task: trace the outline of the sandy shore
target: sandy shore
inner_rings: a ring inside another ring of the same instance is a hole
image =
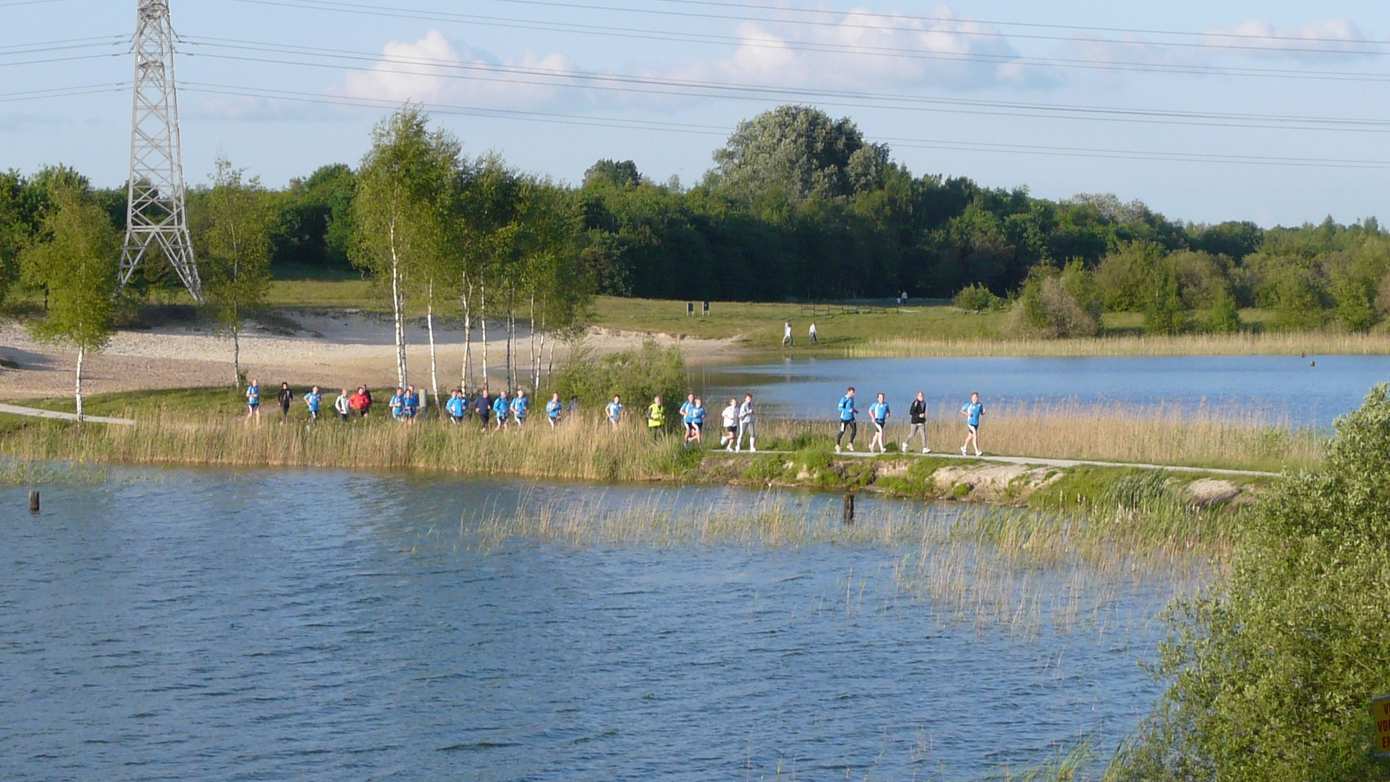
[[[275,331],[253,324],[241,338],[242,369],[270,386],[285,380],[295,385],[318,383],[333,386],[396,384],[392,320],[371,314],[287,312],[277,312]],[[231,384],[232,376],[232,341],[201,326],[179,325],[117,332],[106,351],[88,358],[84,371],[85,390],[92,393]],[[0,358],[18,369],[0,369],[0,398],[17,399],[63,395],[72,391],[75,352],[36,342],[18,322],[0,322]],[[440,388],[456,386],[461,377],[464,335],[461,328],[435,326]],[[679,346],[691,364],[712,363],[735,358],[742,350],[734,340],[678,339],[657,334],[658,343]],[[429,385],[429,354],[423,321],[407,328],[408,366],[412,382]],[[592,330],[581,344],[599,354],[638,347],[649,335]],[[493,376],[503,365],[506,349],[501,324],[489,323],[488,366]],[[528,335],[522,331],[517,342],[519,367],[528,364]],[[475,372],[480,372],[483,347],[478,328],[473,333]],[[557,366],[571,348],[560,342],[555,351]],[[282,327],[292,321],[298,329],[288,334]]]

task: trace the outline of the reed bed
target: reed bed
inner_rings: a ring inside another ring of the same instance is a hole
[[[1244,332],[1235,334],[1211,334],[1168,336],[1145,336],[1131,335],[1068,339],[894,338],[876,338],[846,347],[843,352],[850,357],[951,357],[963,355],[994,357],[1087,357],[1112,356],[1157,357],[1250,355],[1390,355],[1390,333],[1365,334],[1309,332]]]

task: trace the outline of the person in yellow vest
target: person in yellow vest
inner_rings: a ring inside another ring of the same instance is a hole
[[[658,394],[654,399],[648,411],[647,425],[650,432],[657,433],[661,432],[665,426],[665,410],[660,396]]]

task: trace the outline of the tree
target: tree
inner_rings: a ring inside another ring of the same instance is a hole
[[[0,304],[4,303],[5,297],[10,287],[19,278],[19,255],[29,238],[30,230],[25,220],[22,207],[24,181],[17,171],[0,171]]]
[[[714,153],[716,168],[712,174],[717,186],[746,199],[755,199],[764,194],[777,193],[795,203],[813,197],[825,198],[849,195],[853,191],[849,169],[852,156],[867,145],[856,125],[846,117],[836,121],[820,110],[805,106],[782,106],[740,123],[725,145]],[[871,158],[856,164],[856,171],[863,173],[875,167]],[[886,148],[879,155],[886,157]]]
[[[204,215],[195,221],[201,235],[205,298],[209,307],[223,328],[231,335],[233,347],[233,385],[242,384],[240,361],[240,336],[247,313],[263,303],[270,281],[271,234],[274,218],[269,197],[257,178],[245,179],[243,170],[234,168],[224,157],[216,160],[212,186],[204,202]]]
[[[408,104],[374,128],[372,149],[365,155],[353,201],[354,237],[352,260],[358,267],[371,271],[389,287],[393,315],[398,383],[405,386],[408,377],[405,331],[407,293],[420,271],[440,255],[443,232],[441,209],[458,152],[458,143],[444,132],[428,130],[428,117],[419,109]]]
[[[1303,782],[1307,780],[1387,780],[1390,770],[1370,753],[1373,727],[1368,700],[1390,690],[1390,605],[1382,598],[1390,588],[1390,428],[1390,393],[1384,385],[1372,389],[1360,409],[1340,419],[1322,466],[1310,471],[1291,471],[1282,476],[1244,525],[1226,584],[1199,597],[1179,602],[1172,613],[1170,638],[1162,647],[1158,673],[1172,683],[1154,714],[1116,759],[1117,780],[1261,780],[1265,782]]]
[[[1074,279],[1069,287],[1063,274],[1054,267],[1040,263],[1030,271],[1011,312],[1008,327],[1016,335],[1051,338],[1089,337],[1099,334],[1100,326],[1097,314],[1085,306],[1072,291],[1079,286]]]
[[[75,372],[75,401],[78,420],[83,420],[83,367],[87,351],[98,351],[105,347],[113,330],[114,298],[117,287],[117,261],[120,248],[120,240],[106,213],[91,200],[88,193],[71,184],[63,184],[48,192],[51,200],[42,224],[41,240],[23,251],[22,263],[27,278],[45,287],[49,296],[49,304],[44,317],[31,327],[37,338],[71,345],[77,349]]]
[[[1154,273],[1152,287],[1146,298],[1144,313],[1144,323],[1145,331],[1151,334],[1170,335],[1180,334],[1188,330],[1189,326],[1186,310],[1184,308],[1177,276],[1167,264],[1160,263]]]
[[[585,171],[582,187],[586,189],[605,186],[622,189],[637,187],[643,180],[636,165],[632,160],[618,161],[607,159],[601,159]]]
[[[1215,291],[1210,306],[1203,315],[1202,326],[1203,330],[1209,333],[1235,333],[1241,329],[1241,321],[1236,301],[1228,286],[1222,286]]]
[[[1162,261],[1164,252],[1161,246],[1151,242],[1130,242],[1119,247],[1104,258],[1096,269],[1096,280],[1101,292],[1105,309],[1109,311],[1134,311],[1144,309],[1149,300],[1155,271]]]

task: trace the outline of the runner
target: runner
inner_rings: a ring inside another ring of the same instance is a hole
[[[694,404],[695,395],[691,392],[687,397],[685,402],[680,406],[679,411],[682,422],[684,442],[689,442],[692,438],[692,425],[691,414]]]
[[[706,410],[700,397],[696,397],[694,401],[694,406],[691,411],[692,437],[692,442],[699,444],[702,439],[702,435],[706,414]]]
[[[510,414],[510,400],[507,389],[504,389],[495,399],[493,403],[493,415],[495,422],[495,430],[498,431],[504,430],[509,422]]]
[[[733,452],[739,429],[739,405],[736,398],[730,398],[728,404],[721,413],[721,421],[723,428],[720,444],[726,451]]]
[[[911,440],[916,436],[920,436],[923,454],[932,453],[927,443],[926,412],[924,393],[919,390],[910,406],[909,413],[911,427],[908,437],[901,444],[902,453],[908,452]]]
[[[848,433],[848,440],[847,447],[850,452],[854,451],[854,441],[857,435],[857,424],[855,418],[858,412],[855,406],[855,388],[850,386],[837,405],[839,416],[839,429],[837,433],[835,450],[838,454],[841,450],[841,440]]]
[[[493,403],[489,391],[486,387],[480,388],[475,396],[475,405],[474,409],[483,432],[487,431]]]
[[[398,386],[391,397],[388,402],[388,407],[393,420],[399,422],[403,421],[404,400],[405,390]]]
[[[413,385],[408,385],[402,399],[402,416],[406,423],[413,424],[415,418],[419,411],[420,403],[420,396]]]
[[[351,410],[351,398],[347,390],[343,387],[334,401],[334,410],[338,415],[341,422],[348,422]]]
[[[783,347],[791,347],[794,343],[792,329],[792,324],[788,321],[784,323],[784,335],[782,343]]]
[[[246,390],[245,394],[247,409],[247,419],[254,417],[258,422],[260,419],[260,405],[261,401],[258,380],[252,378]]]
[[[545,410],[549,424],[552,429],[559,423],[562,414],[563,406],[558,393],[553,393],[551,400],[545,405]]]
[[[282,421],[288,418],[289,412],[294,396],[287,382],[282,382],[281,386],[277,394],[277,400],[282,412]]]
[[[664,428],[665,424],[665,409],[661,397],[657,394],[648,409],[647,423],[648,431],[654,434],[660,434]]]
[[[606,406],[605,411],[606,416],[613,429],[617,429],[620,424],[624,409],[621,403],[620,396],[615,394],[610,403]]]
[[[317,422],[319,414],[321,408],[322,396],[318,386],[313,386],[308,393],[304,396],[304,400],[307,406],[311,423]]]
[[[812,344],[818,344],[818,334],[816,325],[813,321],[809,326],[808,335],[809,339]]]
[[[756,435],[753,399],[751,393],[747,393],[742,404],[739,409],[739,429],[735,444],[735,452],[741,449],[744,437],[747,436],[750,452],[756,453]]]
[[[460,389],[453,389],[449,399],[445,404],[445,408],[449,415],[452,423],[456,425],[460,424],[464,421],[467,408],[467,404],[462,392]]]
[[[967,434],[966,439],[960,450],[962,455],[967,455],[967,447],[973,444],[974,448],[974,456],[983,456],[979,446],[978,435],[981,419],[985,411],[979,392],[972,392],[969,402],[962,407],[961,413],[967,420]]]
[[[524,426],[529,410],[529,398],[525,389],[520,389],[511,404],[511,410],[514,422],[519,430]]]
[[[364,386],[359,386],[350,399],[350,406],[353,411],[363,418],[367,417],[370,407],[370,398]]]
[[[880,453],[885,453],[884,434],[887,420],[891,414],[891,409],[886,400],[885,394],[881,392],[877,394],[876,401],[869,408],[869,413],[874,429],[874,433],[868,450],[871,454],[877,446]]]

